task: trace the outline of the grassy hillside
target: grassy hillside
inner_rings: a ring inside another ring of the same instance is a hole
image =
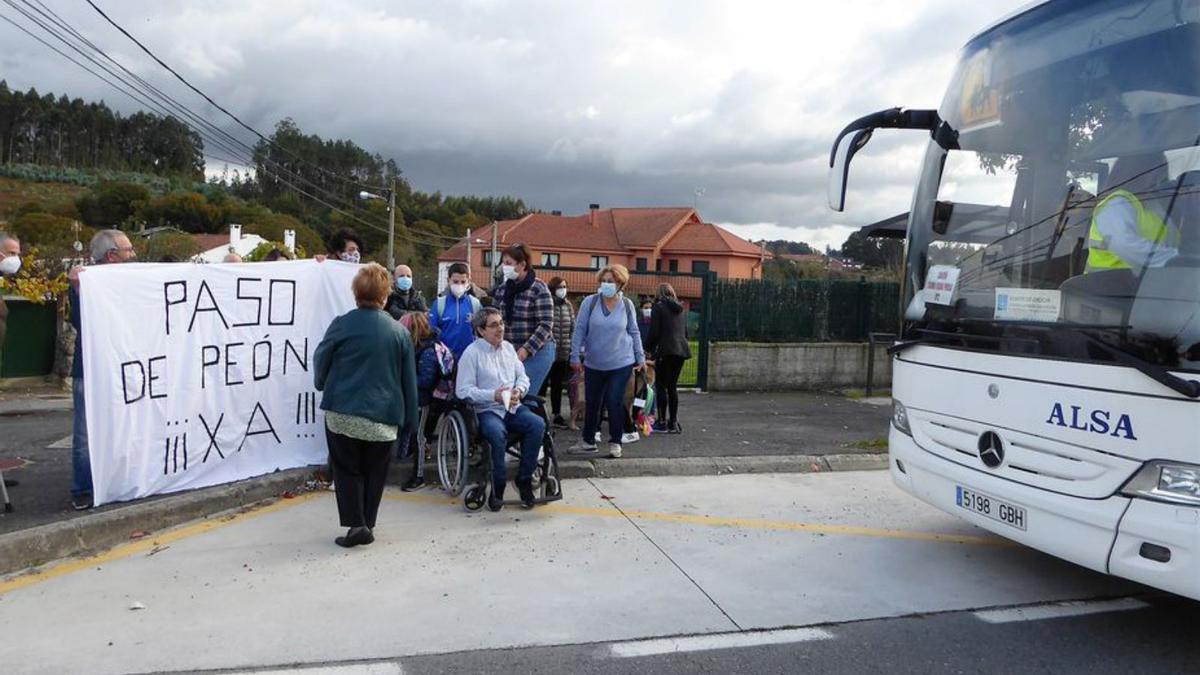
[[[39,206],[37,210],[64,216],[72,216],[75,212],[75,200],[89,190],[84,186],[53,182],[35,182],[4,177],[0,177],[0,220],[10,220],[19,208],[27,204],[33,203]]]

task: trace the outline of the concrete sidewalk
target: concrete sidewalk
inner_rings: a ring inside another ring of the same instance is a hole
[[[373,545],[351,550],[338,549],[334,497],[325,492],[166,531],[89,559],[65,562],[32,575],[0,580],[0,596],[7,621],[0,659],[20,673],[110,673],[286,667],[464,651],[824,626],[877,618],[1126,595],[1139,589],[1002,540],[897,491],[882,471],[844,474],[566,480],[563,502],[536,509],[471,514],[437,494],[386,493]],[[705,656],[698,653],[690,671],[704,670]],[[564,670],[547,662],[545,672]]]
[[[685,432],[678,435],[657,434],[626,446],[623,459],[584,459],[560,453],[564,478],[700,475],[736,473],[800,473],[885,468],[884,445],[890,412],[886,399],[866,401],[813,393],[681,393],[680,419]],[[296,495],[312,488],[312,469],[294,469],[231,484],[78,512],[71,509],[68,490],[71,476],[70,442],[71,424],[70,399],[0,398],[0,462],[6,477],[21,482],[9,491],[16,511],[0,516],[0,574],[70,555],[102,549],[124,541],[136,532],[153,531],[288,493]],[[397,483],[408,479],[409,462],[394,462],[392,480]],[[555,436],[559,449],[574,443],[576,432],[558,429]]]

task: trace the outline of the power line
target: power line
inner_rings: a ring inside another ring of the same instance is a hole
[[[144,106],[157,110],[168,117],[174,117],[220,149],[238,156],[247,155],[248,161],[238,163],[249,165],[261,163],[278,167],[278,171],[265,171],[301,193],[308,194],[293,183],[283,180],[281,174],[290,174],[297,180],[307,183],[315,190],[322,192],[331,200],[338,201],[344,198],[313,182],[298,172],[294,172],[268,157],[254,158],[253,148],[207,120],[133,73],[98,47],[51,10],[42,11],[26,0],[26,4],[57,26],[70,33],[138,82],[132,82],[86,53],[77,45],[66,39],[62,34],[10,0],[3,0],[13,9],[89,61],[137,93],[133,94],[82,64],[6,17],[7,21],[40,42]],[[356,221],[378,230],[382,229],[348,213]],[[342,214],[347,213],[323,200],[316,200]],[[355,203],[345,199],[341,205],[350,204],[351,209],[359,206]],[[193,121],[179,120],[178,114]]]
[[[336,201],[343,199],[334,193],[267,157],[254,158],[252,147],[210,122],[131,71],[106,53],[39,1],[40,9],[27,1],[27,5],[55,26],[49,25],[10,0],[2,0],[8,5],[37,26],[124,85],[123,87],[72,57],[8,17],[0,14],[0,19],[4,20],[79,67],[140,104],[176,119],[219,148],[238,157],[247,156],[246,160],[224,158],[205,153],[206,157],[245,166],[253,166],[261,162],[263,172],[316,202],[362,225],[384,233],[389,231],[379,225],[368,221],[303,189],[284,176],[289,175]],[[56,29],[62,29],[124,72],[133,82],[102,63],[65,37]],[[415,243],[441,248],[442,243],[416,237],[409,233],[401,233],[401,237]],[[414,230],[419,234],[456,243],[461,238]],[[254,132],[269,143],[278,147],[276,143]],[[354,184],[365,185],[348,179],[342,179]],[[180,120],[180,114],[192,122]],[[320,167],[316,167],[324,173],[331,173]],[[358,207],[357,203],[350,202],[352,208]]]
[[[186,86],[209,103],[232,119],[245,129],[252,133],[265,142],[292,156],[296,161],[306,164],[336,179],[374,190],[387,190],[388,188],[367,184],[330,172],[322,167],[307,162],[287,149],[268,138],[212,99],[210,96],[195,86],[167,64],[152,51],[104,12],[96,3],[91,0],[85,1],[111,25],[137,45],[144,52]]]

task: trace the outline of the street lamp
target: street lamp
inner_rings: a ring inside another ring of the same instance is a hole
[[[393,177],[391,187],[386,198],[383,196],[366,191],[360,191],[359,198],[363,200],[387,200],[388,204],[389,219],[388,238],[388,271],[395,270],[394,249],[395,225],[395,209],[396,181]]]

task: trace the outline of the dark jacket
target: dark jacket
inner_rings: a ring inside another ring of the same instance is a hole
[[[657,300],[653,306],[649,336],[646,342],[646,351],[656,358],[663,356],[675,356],[690,359],[691,354],[687,339],[687,313],[683,311],[683,305],[677,301],[664,298]]]
[[[414,311],[425,312],[429,309],[420,290],[412,289],[403,292],[393,289],[387,300],[385,309],[393,318],[398,320],[404,313]]]
[[[8,309],[2,297],[0,297],[0,352],[2,352],[6,335],[6,330],[8,314]]]
[[[416,373],[418,396],[418,404],[425,407],[431,403],[433,390],[437,383],[440,369],[435,345],[438,341],[435,327],[435,335],[416,345]]]
[[[70,307],[69,320],[76,332],[74,354],[71,371],[71,378],[83,378],[83,372],[82,329],[81,306],[80,295],[77,286],[73,284],[69,286],[69,303]]]
[[[416,428],[418,400],[413,346],[409,332],[382,310],[358,308],[336,318],[331,323],[313,355],[315,389],[324,392],[321,404],[323,410],[364,417],[373,421],[398,426],[404,435]]]
[[[555,297],[552,332],[556,345],[556,354],[555,361],[569,361],[572,335],[575,325],[575,314],[574,309],[569,300]]]

